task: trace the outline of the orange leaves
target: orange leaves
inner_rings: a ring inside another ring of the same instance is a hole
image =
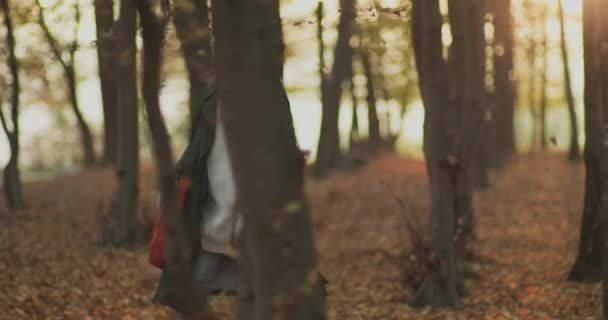
[[[378,181],[383,181],[408,202],[419,221],[425,221],[429,210],[425,167],[422,162],[391,156],[384,156],[358,172],[338,172],[325,181],[309,181],[307,189],[312,210],[319,260],[318,268],[328,279],[328,320],[565,320],[592,319],[599,311],[600,295],[596,285],[566,283],[564,278],[573,257],[579,220],[583,171],[559,158],[520,159],[518,164],[492,176],[493,187],[477,195],[475,201],[478,223],[474,260],[467,263],[467,269],[479,274],[479,279],[466,279],[470,294],[465,300],[466,310],[460,311],[433,308],[413,309],[406,304],[413,294],[400,286],[400,270],[389,258],[399,254],[402,245],[408,238],[394,199]],[[31,208],[10,219],[0,210],[0,311],[9,310],[7,314],[0,314],[0,319],[21,320],[57,318],[80,319],[172,319],[172,313],[151,303],[151,295],[158,279],[158,271],[146,263],[146,247],[128,251],[97,247],[97,204],[112,195],[114,177],[111,171],[89,171],[73,176],[25,185],[31,200]],[[233,319],[234,299],[223,297],[212,301],[213,311],[219,313],[221,320]],[[153,202],[154,187],[151,183],[142,183],[144,201]],[[315,280],[316,274],[311,273],[309,281]]]

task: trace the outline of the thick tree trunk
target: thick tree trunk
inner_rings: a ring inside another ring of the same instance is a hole
[[[369,49],[361,47],[359,51],[359,55],[361,59],[366,80],[366,87],[367,93],[366,98],[368,114],[368,142],[370,149],[372,152],[377,150],[381,142],[380,125],[377,108],[376,89],[375,91],[376,86],[374,82],[374,73],[372,69],[371,59]]]
[[[19,140],[20,136],[19,113],[21,88],[19,71],[20,67],[15,53],[16,45],[13,22],[9,5],[8,0],[0,0],[0,6],[6,31],[6,42],[8,50],[8,65],[11,76],[11,108],[10,117],[12,124],[12,131],[8,126],[8,121],[4,114],[0,100],[0,121],[10,146],[10,158],[3,172],[3,187],[8,206],[10,209],[21,209],[25,208],[25,203],[22,191],[22,186],[20,176],[19,163],[20,145]]]
[[[342,94],[342,83],[346,81],[352,67],[352,58],[353,52],[350,42],[351,37],[353,33],[353,26],[355,19],[355,0],[341,0],[341,12],[340,21],[338,27],[338,37],[334,53],[334,62],[330,76],[327,81],[325,98],[322,102],[323,108],[319,142],[317,152],[317,160],[315,166],[315,172],[317,176],[325,176],[333,169],[337,167],[340,159],[340,144],[338,123],[340,106]]]
[[[560,45],[563,63],[564,81],[564,87],[570,120],[571,133],[570,134],[569,159],[572,161],[580,161],[580,154],[578,138],[578,124],[573,94],[571,84],[571,80],[569,68],[569,62],[567,46],[565,37],[565,25],[562,0],[557,0],[558,4],[558,8],[560,25],[560,36],[561,40]]]
[[[580,236],[577,257],[567,279],[573,281],[596,281],[601,278],[602,256],[602,238],[596,223],[599,217],[599,205],[602,192],[602,183],[601,179],[602,171],[601,155],[602,135],[602,124],[600,120],[603,116],[602,106],[600,98],[602,94],[600,68],[598,56],[599,48],[599,22],[598,11],[600,0],[584,0],[583,5],[583,30],[585,81],[585,131],[586,135],[584,157],[586,173],[585,180],[585,194],[580,231]]]
[[[95,15],[97,42],[97,50],[100,82],[101,86],[102,99],[104,119],[104,145],[102,162],[107,165],[110,164],[116,164],[117,138],[117,93],[115,72],[114,45],[115,42],[113,36],[114,17],[113,0],[94,0]]]
[[[274,46],[268,44],[274,42],[266,27],[272,23],[272,17],[277,5],[260,0],[254,1],[237,0],[230,2],[215,0],[212,5],[218,78],[218,87],[221,104],[221,120],[225,125],[230,155],[235,173],[238,203],[244,214],[245,249],[251,261],[254,290],[253,294],[255,306],[253,313],[239,315],[239,319],[324,319],[322,292],[319,280],[308,207],[303,189],[303,159],[297,146],[288,102],[279,77],[268,66],[273,64]],[[259,181],[265,181],[265,188],[259,188]]]
[[[117,80],[118,104],[118,150],[117,179],[118,185],[114,200],[115,204],[113,210],[113,222],[110,226],[109,242],[118,246],[131,246],[136,240],[136,216],[139,194],[138,186],[139,172],[139,158],[138,101],[136,71],[136,49],[135,45],[137,13],[135,3],[129,0],[122,0],[120,7],[120,16],[117,22],[115,31],[118,41],[118,48],[121,58],[116,62],[118,75]]]
[[[595,14],[599,25],[599,37],[600,49],[598,53],[600,81],[601,85],[600,90],[601,94],[602,108],[601,127],[603,130],[601,138],[601,188],[602,186],[599,208],[599,226],[598,228],[601,235],[602,251],[602,272],[601,276],[602,284],[602,294],[603,318],[608,320],[608,144],[605,142],[608,141],[608,50],[603,46],[608,40],[608,23],[604,19],[608,11],[608,4],[604,1],[599,2],[600,7]]]
[[[495,99],[496,103],[494,116],[496,128],[496,163],[500,166],[510,157],[515,153],[514,128],[515,81],[513,73],[514,41],[513,36],[513,24],[511,0],[493,0],[492,7],[495,35],[494,59],[495,73]]]
[[[463,161],[461,167],[468,176],[466,182],[457,189],[457,196],[456,219],[461,222],[460,228],[462,238],[460,251],[463,252],[468,239],[472,238],[473,234],[472,187],[482,188],[488,186],[486,164],[482,153],[486,150],[482,140],[485,116],[485,37],[483,29],[485,7],[478,3],[456,0],[449,0],[450,24],[453,39],[449,59],[451,87],[450,104],[460,112],[456,114],[456,123],[450,126],[460,127],[460,137],[455,138],[458,143]]]
[[[478,3],[469,3],[468,16],[465,22],[467,41],[467,51],[470,76],[467,80],[467,91],[466,95],[470,100],[470,109],[473,113],[474,117],[465,116],[464,121],[467,121],[467,125],[471,126],[470,131],[477,131],[477,135],[473,135],[478,139],[476,145],[472,150],[471,156],[472,160],[470,171],[471,171],[471,183],[474,189],[482,189],[490,186],[488,175],[489,165],[489,144],[484,133],[490,131],[490,115],[491,111],[488,105],[485,80],[486,70],[486,42],[484,25],[485,23],[484,19],[487,10],[485,1],[478,1]]]
[[[191,128],[195,125],[192,123],[196,110],[199,96],[208,83],[213,73],[212,71],[213,67],[212,63],[213,59],[211,45],[212,34],[210,26],[209,8],[206,0],[175,0],[173,10],[173,19],[177,35],[180,42],[183,55],[190,84],[190,100]]]
[[[458,107],[450,107],[447,99],[449,90],[448,67],[443,58],[443,47],[441,35],[442,18],[437,0],[414,0],[413,5],[413,14],[412,18],[416,61],[425,111],[425,153],[431,185],[431,211],[429,225],[429,237],[431,246],[432,268],[415,295],[412,304],[419,307],[423,305],[463,307],[461,296],[464,292],[460,247],[457,242],[461,239],[457,233],[457,212],[455,212],[459,202],[459,193],[469,191],[468,174],[464,165],[466,159],[461,158],[459,138],[455,136],[461,123],[457,120],[464,115]]]
[[[154,153],[157,164],[157,174],[160,188],[163,195],[162,200],[163,213],[161,219],[166,237],[165,248],[167,255],[167,268],[169,279],[176,291],[176,299],[181,305],[177,307],[185,314],[187,319],[215,319],[206,306],[206,302],[197,298],[201,296],[197,291],[190,262],[191,247],[186,239],[183,223],[177,211],[177,192],[175,186],[174,165],[170,143],[170,139],[161,113],[159,100],[160,88],[160,77],[162,66],[162,47],[167,19],[157,17],[152,8],[152,2],[147,0],[137,0],[136,2],[140,16],[143,29],[142,35],[143,39],[143,96],[148,117],[148,126],[152,137]],[[128,18],[132,17],[129,9]]]

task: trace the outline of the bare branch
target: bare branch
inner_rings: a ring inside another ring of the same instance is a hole
[[[419,231],[418,224],[413,221],[414,218],[411,214],[411,210],[409,206],[395,193],[389,184],[383,181],[379,181],[389,192],[399,205],[402,210],[403,215],[406,227],[410,235],[410,239],[412,240],[414,246],[424,242],[424,238]]]
[[[52,34],[50,30],[46,21],[45,14],[44,15],[45,10],[43,6],[41,5],[40,0],[35,0],[36,5],[39,9],[38,16],[38,20],[39,24],[42,29],[48,44],[51,50],[53,55],[57,61],[61,64],[64,69],[68,69],[68,64],[63,60],[62,53],[58,43],[56,39]]]
[[[70,65],[74,65],[75,58],[75,54],[78,48],[78,34],[81,22],[81,12],[80,3],[79,1],[75,1],[74,6],[74,14],[75,24],[73,32],[73,41],[71,42],[69,50],[70,50],[70,59],[69,63]]]
[[[11,114],[12,124],[13,122],[13,135],[18,138],[19,135],[19,126],[18,119],[20,100],[20,87],[19,68],[18,61],[15,54],[16,45],[13,23],[8,3],[8,0],[1,0],[0,3],[7,31],[6,33],[9,57],[8,58],[8,63],[12,78]]]
[[[0,96],[0,122],[2,126],[2,127],[6,134],[9,140],[13,139],[12,138],[12,133],[9,129],[7,125],[6,119],[4,113],[2,109],[2,99]],[[2,0],[4,1],[6,0]]]

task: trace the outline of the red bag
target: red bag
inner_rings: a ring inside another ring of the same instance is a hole
[[[158,205],[157,214],[157,219],[154,225],[152,239],[149,248],[149,255],[148,259],[149,263],[158,268],[163,269],[165,265],[164,241],[163,230],[163,226],[161,222],[162,209]],[[191,177],[180,177],[176,184],[177,192],[177,213],[181,214],[185,202],[186,194],[192,183]]]

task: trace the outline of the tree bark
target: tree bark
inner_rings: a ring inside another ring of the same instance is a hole
[[[352,102],[352,112],[351,125],[350,140],[349,144],[352,148],[353,145],[360,140],[359,121],[358,114],[357,109],[358,111],[358,98],[356,94],[356,89],[354,79],[354,70],[351,66],[351,76],[349,80],[349,90]]]
[[[565,25],[562,0],[557,0],[558,4],[558,8],[560,25],[560,45],[563,63],[564,81],[564,87],[570,120],[570,125],[571,129],[570,136],[569,160],[574,161],[580,161],[580,154],[578,138],[578,124],[573,94],[571,84],[571,80],[569,68],[569,63],[567,46],[565,37]]]
[[[160,78],[162,63],[162,48],[166,25],[166,17],[157,17],[153,10],[153,3],[147,0],[135,0],[143,29],[142,35],[143,39],[143,86],[143,96],[148,117],[148,126],[152,137],[154,153],[157,164],[157,175],[162,195],[162,205],[163,213],[161,219],[166,237],[165,248],[167,255],[167,269],[169,277],[169,281],[175,284],[173,287],[177,288],[176,299],[182,305],[178,308],[186,315],[187,319],[216,319],[206,306],[206,302],[196,298],[202,296],[197,292],[190,262],[191,247],[186,239],[183,223],[177,211],[177,193],[175,185],[174,165],[169,136],[161,113],[159,100],[160,88]],[[132,17],[131,8],[124,14]]]
[[[547,19],[547,8],[543,8],[542,27],[542,57],[541,86],[540,115],[539,113],[540,129],[540,142],[541,150],[546,150],[548,146],[547,135],[546,122],[547,98],[547,93],[548,79],[547,75],[548,69],[548,58],[547,29],[546,25]]]
[[[378,149],[381,141],[380,129],[380,125],[377,108],[376,90],[376,86],[374,82],[374,74],[372,67],[370,53],[368,48],[361,47],[359,51],[359,55],[361,59],[366,80],[366,87],[367,93],[366,97],[368,116],[368,143],[371,151],[374,152]]]
[[[462,105],[450,106],[448,99],[450,84],[448,77],[448,66],[443,57],[443,47],[441,35],[442,19],[438,0],[414,0],[412,17],[415,54],[425,112],[424,146],[428,172],[430,177],[431,209],[429,224],[429,237],[431,249],[432,266],[422,285],[417,291],[412,302],[414,306],[448,306],[463,308],[461,295],[465,293],[462,263],[461,241],[463,240],[461,227],[467,223],[459,219],[459,214],[463,213],[468,204],[465,200],[470,199],[470,186],[467,168],[471,152],[470,144],[475,141],[469,126],[463,126],[462,116],[474,114],[470,108],[461,108]],[[475,8],[466,6],[466,10]]]
[[[533,153],[538,153],[538,143],[539,139],[538,130],[539,114],[537,104],[537,59],[538,61],[537,52],[537,45],[536,39],[532,36],[530,40],[529,46],[527,49],[527,56],[529,63],[528,94],[529,104],[528,108],[532,119],[531,151]],[[536,32],[539,25],[535,16],[530,16],[533,31]]]
[[[477,130],[477,139],[476,147],[472,148],[471,179],[471,184],[474,189],[484,189],[490,186],[488,175],[489,165],[489,143],[484,137],[484,132],[488,132],[491,128],[490,124],[491,118],[491,111],[488,105],[485,80],[486,70],[486,50],[485,25],[485,15],[487,10],[485,1],[478,1],[478,4],[469,4],[469,10],[465,23],[467,42],[467,52],[470,74],[467,84],[466,96],[468,96],[470,108],[473,112],[473,116],[464,116],[463,121],[466,121],[471,131]]]
[[[323,20],[324,22],[324,5],[323,1],[319,0],[317,7],[316,13],[317,21],[317,32],[318,54],[318,71],[319,75],[320,85],[321,102],[323,103],[327,98],[327,75],[325,70],[326,68],[325,54],[324,31]]]
[[[74,68],[75,62],[75,57],[78,47],[78,34],[80,26],[81,15],[79,2],[75,2],[74,6],[75,20],[75,25],[72,37],[72,41],[67,47],[67,59],[64,58],[64,51],[53,34],[51,32],[46,21],[44,7],[41,5],[40,0],[35,0],[39,11],[38,16],[38,21],[53,55],[54,59],[62,66],[67,87],[70,105],[75,116],[80,133],[81,142],[84,165],[91,166],[95,164],[95,154],[93,144],[93,140],[90,129],[80,110],[78,103],[77,90],[77,81]]]
[[[20,67],[15,53],[16,45],[16,41],[14,35],[14,27],[8,0],[0,0],[0,6],[6,30],[6,42],[8,50],[8,65],[11,75],[11,102],[10,117],[13,130],[9,129],[7,117],[3,113],[1,100],[0,103],[0,121],[10,146],[10,157],[3,173],[3,187],[8,206],[10,209],[21,209],[25,208],[25,204],[22,189],[19,166],[19,161],[20,145],[19,140],[20,130],[19,119],[20,95],[21,91],[19,71]]]
[[[260,0],[237,0],[233,1],[215,0],[212,6],[214,26],[217,77],[221,120],[226,129],[228,145],[237,187],[237,201],[244,215],[245,254],[249,256],[252,264],[254,312],[247,314],[241,313],[238,319],[324,319],[323,302],[307,201],[303,190],[304,162],[297,145],[287,98],[279,77],[269,66],[274,64],[275,47],[271,28],[278,4]],[[260,181],[264,181],[264,188],[260,188]]]
[[[493,0],[491,5],[495,31],[494,64],[495,68],[494,81],[496,89],[495,94],[495,99],[496,103],[494,116],[496,128],[496,157],[495,161],[500,167],[510,157],[515,153],[514,128],[515,83],[513,62],[514,54],[513,21],[511,0]]]
[[[189,93],[190,97],[191,131],[194,126],[194,116],[196,112],[198,99],[199,96],[208,83],[213,74],[213,56],[211,47],[212,33],[210,26],[209,8],[206,0],[175,0],[173,10],[173,19],[175,26],[177,35],[180,42],[188,76],[190,85],[190,89]]]
[[[77,92],[77,83],[75,69],[73,63],[68,64],[64,71],[67,82],[69,95],[70,105],[77,121],[78,127],[80,131],[81,142],[83,147],[84,161],[86,166],[91,166],[95,164],[95,155],[94,151],[93,138],[89,127],[80,109]]]
[[[117,137],[117,89],[115,84],[116,78],[114,50],[114,42],[113,33],[114,19],[113,0],[94,0],[95,17],[97,41],[97,50],[100,82],[101,88],[104,119],[104,149],[102,163],[108,165],[116,165]]]
[[[352,66],[352,59],[353,51],[350,44],[350,40],[353,34],[353,26],[355,19],[355,0],[340,0],[341,12],[340,21],[338,27],[338,37],[334,53],[334,61],[330,76],[327,81],[327,86],[325,98],[322,102],[322,117],[319,141],[317,152],[317,160],[315,164],[315,174],[320,177],[327,175],[333,169],[337,167],[340,159],[340,144],[338,124],[343,82],[347,80]]]
[[[599,205],[603,188],[601,179],[602,173],[601,151],[602,139],[602,125],[601,120],[605,114],[602,109],[602,103],[601,98],[603,91],[600,85],[601,77],[599,73],[601,66],[598,59],[599,45],[600,40],[598,36],[600,32],[598,10],[601,1],[595,0],[584,0],[583,5],[583,36],[585,79],[585,132],[586,136],[584,153],[585,171],[585,193],[578,250],[576,259],[568,276],[569,281],[596,281],[601,279],[602,255],[602,237],[596,224],[599,217]]]
[[[137,14],[135,3],[130,0],[121,0],[120,13],[115,29],[118,42],[118,54],[119,58],[116,62],[117,78],[118,110],[118,160],[116,172],[117,176],[117,190],[115,194],[113,212],[113,221],[109,228],[109,243],[118,246],[130,246],[135,242],[137,237],[136,216],[139,194],[138,182],[139,178],[139,148],[138,101],[136,72],[136,45],[135,47]]]

